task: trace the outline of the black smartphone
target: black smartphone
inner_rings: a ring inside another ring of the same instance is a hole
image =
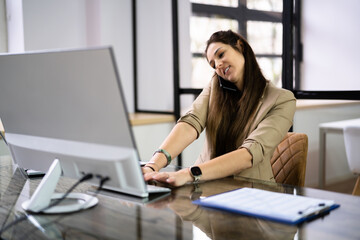
[[[236,92],[239,91],[235,84],[231,82],[224,79],[218,75],[218,77],[219,83],[221,88],[232,91]]]

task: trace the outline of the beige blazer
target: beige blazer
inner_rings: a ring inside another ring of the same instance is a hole
[[[292,92],[276,87],[269,81],[266,86],[263,94],[260,100],[255,114],[253,118],[247,125],[242,134],[245,134],[245,140],[239,144],[239,148],[246,148],[252,155],[253,166],[241,172],[236,175],[264,180],[275,181],[271,167],[270,160],[276,147],[284,137],[293,123],[293,119],[296,107],[296,100]],[[193,126],[196,130],[199,136],[202,131],[206,128],[207,120],[208,106],[212,99],[212,93],[211,88],[212,84],[218,84],[215,78],[203,90],[193,103],[189,111],[177,121],[180,122],[185,122]],[[203,163],[210,160],[210,156],[211,150],[206,139],[203,150],[195,164]],[[244,139],[241,135],[239,138]]]

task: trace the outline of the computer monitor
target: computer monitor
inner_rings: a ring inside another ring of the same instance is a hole
[[[46,172],[55,159],[59,159],[64,177],[80,178],[84,173],[98,174],[112,178],[103,187],[141,197],[149,196],[146,187],[139,164],[139,157],[132,132],[113,51],[111,47],[99,47],[99,48],[50,51],[0,55],[0,115],[5,131],[5,136],[14,161],[19,167],[32,169]],[[99,182],[94,178],[94,184]]]

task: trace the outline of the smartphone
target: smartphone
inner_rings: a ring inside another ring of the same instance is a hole
[[[219,83],[221,88],[232,91],[236,92],[239,91],[235,84],[231,82],[224,79],[218,75],[218,77]]]

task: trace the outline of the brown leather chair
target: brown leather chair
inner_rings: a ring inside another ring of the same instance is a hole
[[[271,159],[271,163],[274,176],[277,183],[281,183],[293,185],[298,186],[304,186],[305,178],[306,163],[308,147],[308,138],[306,134],[300,133],[289,132],[285,137],[280,143],[276,149]]]

